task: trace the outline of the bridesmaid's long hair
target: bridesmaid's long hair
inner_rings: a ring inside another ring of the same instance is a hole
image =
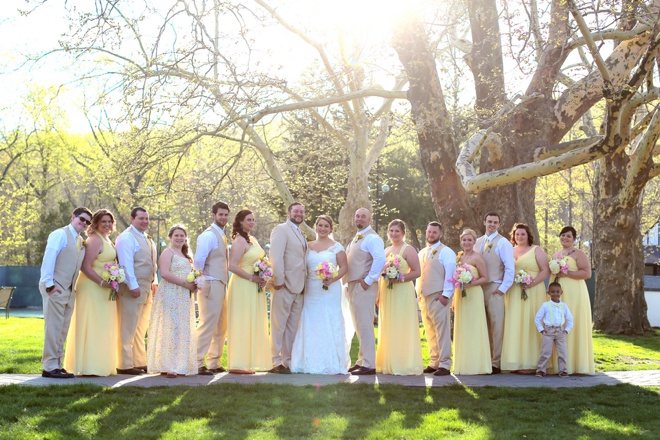
[[[112,227],[109,234],[113,233],[115,230],[115,224],[116,224],[114,216],[109,210],[105,209],[100,209],[93,213],[91,218],[91,222],[86,231],[88,236],[91,236],[95,231],[96,233],[100,220],[106,215],[110,216],[112,223]]]
[[[232,226],[232,231],[231,236],[232,240],[238,235],[242,236],[246,240],[248,244],[251,244],[249,234],[243,230],[241,223],[248,215],[253,214],[253,212],[247,209],[243,209],[238,212],[235,217]]]
[[[525,230],[528,236],[528,245],[531,246],[534,244],[534,237],[528,225],[524,223],[516,223],[513,227],[510,234],[510,241],[514,247],[515,246],[518,245],[517,244],[515,240],[515,234],[516,230],[521,229]]]
[[[192,263],[193,259],[190,253],[190,249],[188,241],[188,233],[186,227],[182,224],[175,224],[169,229],[168,236],[171,240],[173,233],[177,230],[181,230],[186,235],[186,240],[183,245],[181,249],[183,255]]]

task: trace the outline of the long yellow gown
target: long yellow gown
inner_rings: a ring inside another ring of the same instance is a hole
[[[501,369],[509,371],[526,369],[535,370],[539,360],[542,337],[535,325],[535,315],[546,300],[545,284],[541,283],[527,290],[528,299],[521,299],[522,288],[515,283],[508,291],[505,298],[505,317],[501,364]],[[541,270],[538,265],[535,255],[536,246],[532,246],[530,250],[518,258],[515,262],[516,273],[522,269],[534,277],[538,276]]]
[[[453,368],[454,374],[472,375],[492,373],[492,365],[486,313],[482,287],[477,285],[466,289],[466,296],[463,298],[461,288],[456,289],[453,297],[454,313],[454,363]],[[476,266],[467,265],[471,268],[475,279],[480,277]]]
[[[558,281],[562,286],[563,293],[561,298],[567,305],[573,316],[574,326],[566,337],[567,351],[566,365],[568,374],[578,374],[595,375],[595,370],[592,337],[592,331],[593,327],[590,300],[585,280],[576,280],[566,277],[559,277]],[[566,258],[569,264],[569,272],[578,270],[577,261],[568,255]],[[554,281],[554,275],[550,281]],[[556,360],[552,362],[556,365]]]
[[[378,343],[376,354],[376,369],[378,373],[397,375],[418,375],[423,374],[423,365],[417,303],[413,282],[394,283],[392,289],[387,288],[388,282],[385,278],[381,278],[379,286],[379,310]],[[409,267],[405,259],[401,256],[408,245],[406,243],[402,248],[399,255],[401,260],[400,271],[405,275],[409,271]]]
[[[227,349],[228,369],[233,370],[267,370],[271,368],[271,360],[268,330],[266,291],[258,292],[258,285],[235,274],[231,275],[228,288],[228,318]],[[253,273],[253,263],[265,255],[265,253],[254,236],[250,236],[250,249],[240,258],[239,267],[249,273]]]
[[[118,362],[119,336],[117,302],[109,300],[110,289],[100,286],[89,278],[81,271],[76,286],[76,298],[72,320],[67,340],[67,345],[64,360],[64,368],[69,372],[78,375],[85,375],[104,376],[115,375]],[[92,263],[92,268],[100,276],[104,270],[104,263],[116,263],[116,251],[112,245],[102,239],[103,245],[103,250]]]

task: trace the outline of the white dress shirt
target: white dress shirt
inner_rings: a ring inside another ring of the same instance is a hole
[[[556,303],[550,300],[542,304],[542,305],[535,317],[535,324],[539,332],[542,332],[544,328],[543,323],[549,327],[553,326],[558,327],[562,326],[566,323],[565,331],[569,333],[573,326],[573,317],[567,305],[560,300],[560,301]]]
[[[140,245],[134,235],[127,230],[119,235],[116,241],[116,249],[119,262],[123,266],[126,277],[126,282],[131,290],[139,289],[139,286],[134,271],[134,254],[140,249]],[[129,228],[133,228],[138,234],[142,234],[145,238],[145,240],[149,240],[147,234],[139,231],[132,224]],[[154,284],[156,284],[156,280],[154,280]]]
[[[386,262],[384,247],[384,243],[378,234],[371,234],[365,235],[364,233],[372,229],[370,225],[366,228],[356,233],[364,236],[360,243],[360,249],[365,252],[369,253],[373,257],[373,262],[370,271],[364,280],[367,285],[371,285],[373,282],[378,281]]]
[[[513,245],[504,237],[498,241],[495,247],[495,252],[504,264],[504,275],[502,280],[491,280],[491,282],[495,282],[501,284],[498,290],[502,292],[506,292],[510,289],[514,282],[515,272],[515,262],[513,250]],[[499,233],[496,232],[488,236],[484,243],[488,242],[492,243]]]
[[[194,257],[194,268],[203,272],[206,260],[210,252],[218,248],[220,244],[212,231],[205,230],[203,233],[198,236],[196,243],[196,251]],[[224,232],[215,222],[210,226],[213,228],[224,238]],[[205,275],[205,280],[218,280],[214,277]],[[226,258],[230,258],[228,254]]]
[[[67,230],[70,232],[75,242],[78,238],[79,235],[70,223],[67,229],[59,228],[49,234],[42,262],[40,282],[44,283],[47,288],[54,285],[54,280],[53,280],[56,261],[59,254],[67,245],[67,238],[66,234]]]
[[[444,267],[445,273],[445,278],[442,295],[450,299],[451,299],[454,293],[455,289],[453,281],[451,281],[456,268],[456,255],[452,249],[445,245],[439,253],[438,259]],[[442,244],[440,241],[429,248],[430,253],[431,252],[441,246]]]

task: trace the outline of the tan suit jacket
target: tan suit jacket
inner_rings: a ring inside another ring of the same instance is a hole
[[[285,285],[290,292],[298,294],[303,292],[305,284],[306,272],[306,264],[307,242],[301,231],[291,222],[287,220],[288,221],[277,226],[272,230],[270,240],[271,244],[270,253],[270,260],[272,265],[275,285]]]

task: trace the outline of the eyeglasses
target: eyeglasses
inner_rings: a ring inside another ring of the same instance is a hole
[[[77,218],[82,222],[86,224],[86,225],[90,225],[91,224],[91,220],[89,220],[83,217],[79,216]]]

